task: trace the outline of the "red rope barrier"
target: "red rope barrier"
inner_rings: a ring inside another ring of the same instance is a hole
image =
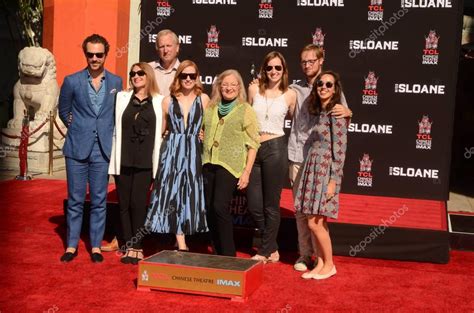
[[[28,125],[29,121],[28,122],[28,117],[25,117],[23,122],[20,142],[19,149],[19,158],[20,174],[17,176],[21,179],[26,179],[27,175],[27,151],[29,139],[29,129]]]
[[[60,128],[56,120],[54,120],[54,124],[56,128],[63,138],[67,136],[66,135]]]
[[[26,135],[29,137],[33,135],[41,129],[49,120],[49,118],[45,118],[47,119],[41,124],[33,131],[32,132],[28,132]]]
[[[40,130],[49,120],[47,117],[44,122],[40,124],[37,128],[32,131],[29,130],[29,125],[28,116],[25,116],[22,123],[22,128],[20,136],[9,135],[2,132],[0,133],[7,138],[16,139],[20,139],[20,144],[18,148],[20,173],[16,178],[18,180],[29,180],[32,178],[28,174],[27,156],[28,148],[29,138]]]
[[[20,136],[13,135],[9,135],[3,132],[1,132],[1,135],[11,139],[22,139],[24,135],[25,136],[29,137],[39,131],[49,120],[49,118],[45,118],[47,119],[34,130],[33,131],[29,131],[29,129],[22,129],[21,134]]]

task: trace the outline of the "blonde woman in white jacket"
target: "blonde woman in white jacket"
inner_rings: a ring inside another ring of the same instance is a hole
[[[129,74],[131,90],[119,92],[116,99],[115,126],[109,170],[109,174],[115,175],[120,211],[120,217],[123,240],[125,241],[126,252],[121,259],[122,263],[137,264],[139,260],[143,259],[142,240],[144,233],[144,226],[148,204],[147,200],[152,180],[157,173],[162,133],[162,104],[163,96],[159,95],[159,91],[156,82],[153,69],[147,63],[139,62],[132,66]]]

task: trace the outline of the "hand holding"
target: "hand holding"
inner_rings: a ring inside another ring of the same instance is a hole
[[[337,118],[341,118],[352,117],[352,111],[348,108],[340,104],[336,104],[331,111],[331,115],[335,116]]]
[[[259,79],[258,78],[254,78],[249,84],[249,86],[253,86],[251,85],[258,84],[259,83]]]

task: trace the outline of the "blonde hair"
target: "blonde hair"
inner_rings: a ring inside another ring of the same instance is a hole
[[[160,31],[159,31],[156,36],[155,47],[157,51],[159,48],[159,38],[160,38],[167,35],[171,35],[176,44],[179,46],[179,40],[177,35],[172,30],[168,29],[164,29]]]
[[[324,51],[321,47],[317,46],[314,44],[308,44],[301,50],[300,55],[304,52],[310,51],[314,51],[316,55],[317,59],[324,59]]]
[[[222,100],[221,89],[222,81],[227,77],[232,75],[237,79],[239,86],[239,92],[236,99],[238,100],[237,103],[245,103],[247,98],[246,89],[245,91],[243,80],[240,74],[237,70],[233,69],[228,69],[219,74],[214,83],[212,89],[211,100],[208,106],[212,107],[219,104]]]
[[[140,62],[133,64],[130,69],[130,72],[136,66],[138,67],[145,72],[146,80],[146,93],[150,96],[155,96],[159,94],[159,88],[156,81],[155,76],[154,70],[153,69],[150,65],[145,62]],[[135,88],[133,86],[132,79],[133,78],[129,77],[129,82],[131,87],[135,92]]]
[[[181,79],[179,77],[186,67],[190,67],[190,66],[194,68],[197,74],[195,86],[193,88],[194,92],[199,96],[202,92],[203,90],[203,86],[200,79],[200,74],[199,70],[197,66],[193,61],[189,60],[185,60],[180,63],[180,64],[177,69],[175,76],[170,86],[170,94],[174,96],[177,96],[181,91],[182,87],[181,83]]]

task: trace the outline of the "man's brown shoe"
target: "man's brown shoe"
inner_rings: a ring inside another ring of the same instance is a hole
[[[117,251],[119,248],[118,241],[116,237],[114,237],[110,243],[106,244],[101,246],[101,251],[104,252],[110,252]]]

